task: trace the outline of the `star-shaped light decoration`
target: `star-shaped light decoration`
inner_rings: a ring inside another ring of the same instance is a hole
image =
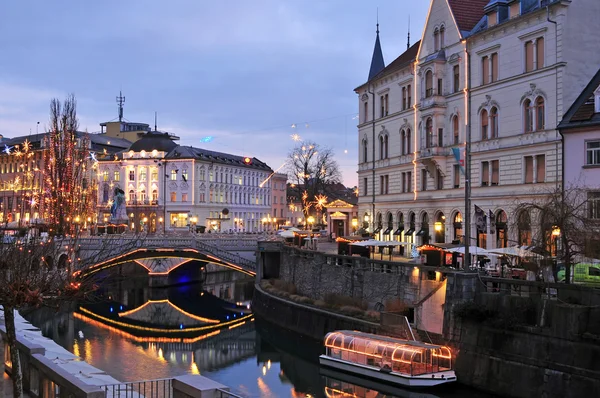
[[[15,147],[10,147],[7,145],[5,145],[5,147],[4,152],[9,155],[11,154],[11,150]]]
[[[31,148],[31,144],[27,139],[23,142],[22,147],[22,148],[24,152],[28,152]]]
[[[291,137],[293,141],[297,142],[301,141],[301,137],[297,134],[295,133],[289,136]]]
[[[94,152],[90,152],[90,159],[94,162],[98,162],[96,155],[96,153]]]
[[[204,143],[207,143],[212,141],[213,140],[213,136],[207,136],[200,139],[200,141]]]

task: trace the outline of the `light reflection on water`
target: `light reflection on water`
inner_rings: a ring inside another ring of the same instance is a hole
[[[280,330],[259,320],[230,329],[226,327],[208,338],[192,343],[166,343],[144,342],[126,336],[98,323],[75,318],[72,313],[58,313],[39,311],[26,316],[32,323],[41,328],[44,334],[89,363],[121,381],[133,381],[166,378],[187,374],[201,374],[230,387],[232,391],[245,397],[334,397],[351,396],[368,398],[373,397],[478,397],[486,396],[463,390],[438,395],[420,394],[387,395],[330,377],[324,377],[318,366],[320,344]],[[147,281],[129,282],[109,292],[112,298],[127,297],[126,310],[142,305],[153,293],[147,291]],[[200,295],[201,287],[188,285],[177,288],[170,292],[186,310],[192,312],[195,303],[182,300],[202,302],[210,294]],[[234,292],[233,288],[228,290],[232,301],[243,301],[249,298]],[[196,315],[205,317],[206,313],[201,307]],[[213,307],[211,317],[216,315]],[[225,280],[220,276],[219,283]]]

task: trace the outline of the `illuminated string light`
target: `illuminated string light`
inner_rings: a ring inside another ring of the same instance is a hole
[[[262,188],[266,182],[267,182],[271,179],[273,175],[283,168],[287,163],[287,161],[286,161],[269,175],[266,179],[259,184],[259,188],[260,186]]]

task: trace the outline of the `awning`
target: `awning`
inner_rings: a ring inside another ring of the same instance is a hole
[[[388,234],[392,232],[393,230],[393,228],[391,227],[389,227],[382,233],[387,234]]]
[[[417,232],[416,236],[427,236],[428,234],[428,230],[424,228],[423,228],[418,232]]]
[[[412,235],[413,234],[415,230],[414,227],[412,227],[407,231],[405,232],[405,236],[410,235]]]
[[[394,235],[401,235],[404,229],[404,227],[402,226],[398,228],[394,233]]]
[[[377,227],[374,231],[373,233],[379,233],[381,231],[382,227]]]

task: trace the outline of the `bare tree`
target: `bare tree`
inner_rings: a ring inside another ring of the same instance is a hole
[[[335,160],[333,151],[329,148],[321,148],[318,144],[309,141],[307,142],[302,142],[292,149],[288,156],[289,161],[288,174],[288,178],[291,182],[292,190],[295,196],[302,199],[304,215],[306,219],[309,215],[311,206],[317,208],[323,205],[323,196],[328,194],[328,186],[341,182],[341,175],[338,164]]]
[[[44,140],[42,205],[44,218],[53,228],[52,233],[60,235],[73,233],[75,226],[73,222],[73,217],[79,217],[84,220],[95,215],[96,195],[97,186],[96,180],[92,175],[92,169],[95,165],[90,161],[89,140],[86,134],[78,133],[78,122],[76,108],[76,100],[73,95],[69,95],[62,104],[58,99],[52,99],[50,107],[50,127]]]
[[[529,239],[537,248],[539,253],[547,257],[555,256],[558,261],[562,261],[565,266],[566,283],[571,283],[571,267],[582,258],[596,256],[599,229],[600,225],[590,215],[592,203],[588,199],[588,190],[578,187],[572,187],[564,189],[559,188],[541,195],[538,199],[526,202],[521,202],[516,205],[517,218],[513,226],[519,235],[519,243],[522,244]],[[527,225],[532,219],[537,221],[535,228],[531,225]],[[554,272],[555,277],[557,271],[555,267]]]

